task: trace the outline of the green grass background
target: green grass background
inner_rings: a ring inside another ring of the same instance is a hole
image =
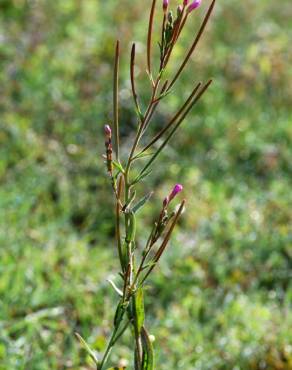
[[[194,55],[174,93],[164,100],[149,132],[149,137],[161,127],[179,106],[196,82],[212,77],[214,84],[185,122],[176,138],[170,144],[148,180],[138,189],[141,195],[152,189],[156,192],[151,203],[141,214],[139,236],[141,246],[164,197],[176,181],[183,183],[187,209],[161,264],[152,277],[146,294],[147,328],[156,338],[156,370],[211,370],[292,369],[292,291],[291,284],[292,250],[291,217],[292,199],[291,146],[292,8],[291,1],[218,0],[214,15],[200,44],[200,51]],[[113,242],[112,196],[101,156],[104,150],[103,124],[112,118],[111,89],[114,42],[118,36],[122,43],[121,78],[121,129],[122,153],[126,153],[134,134],[136,123],[129,88],[129,53],[132,41],[137,40],[138,90],[144,103],[150,95],[145,72],[145,43],[149,1],[47,0],[0,0],[0,7],[0,366],[1,370],[93,369],[91,362],[73,336],[77,330],[99,354],[104,350],[110,331],[117,298],[105,279],[110,278],[117,280],[117,256]],[[173,73],[192,39],[207,4],[205,0],[201,9],[193,13],[172,61],[169,74]],[[122,358],[131,361],[129,337],[125,337],[111,357],[116,366]]]

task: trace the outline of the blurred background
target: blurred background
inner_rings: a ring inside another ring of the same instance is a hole
[[[205,370],[292,369],[292,289],[291,285],[292,233],[291,110],[292,98],[291,1],[220,0],[199,46],[176,88],[176,92],[164,100],[149,132],[149,137],[161,127],[179,106],[197,81],[214,78],[213,85],[185,122],[175,140],[171,142],[151,176],[139,189],[142,195],[153,189],[155,193],[151,203],[140,215],[139,236],[141,243],[163,199],[175,182],[183,183],[187,209],[160,266],[153,275],[146,296],[147,326],[156,339],[156,368],[160,370],[180,369]],[[149,86],[145,72],[145,41],[150,1],[46,0],[0,0],[0,242],[0,370],[93,369],[91,361],[73,336],[77,330],[97,352],[103,351],[111,328],[117,297],[105,279],[116,279],[118,261],[113,242],[113,200],[102,157],[104,149],[103,127],[112,117],[112,79],[114,46],[117,36],[122,42],[121,77],[121,129],[123,152],[130,145],[136,125],[129,85],[129,53],[132,41],[137,41],[137,88],[144,103],[149,97]],[[182,39],[174,54],[169,71],[171,76],[194,36],[208,4],[206,0],[201,8],[192,14]],[[131,361],[128,340],[126,336],[111,357],[114,365],[124,358]],[[171,0],[174,10],[177,3]]]

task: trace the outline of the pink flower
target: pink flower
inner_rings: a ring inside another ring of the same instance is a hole
[[[176,184],[173,189],[169,197],[169,201],[170,201],[179,193],[183,190],[183,186],[180,184]]]
[[[202,0],[194,0],[189,6],[187,10],[188,14],[189,13],[197,8],[201,5]]]
[[[184,0],[183,3],[184,6],[187,6],[189,2],[189,0]]]
[[[169,203],[170,203],[173,198],[183,190],[183,186],[180,184],[176,184],[173,189],[169,196],[168,196],[164,199],[163,204],[164,208],[166,208]]]
[[[166,13],[169,4],[169,0],[163,0],[163,9]]]

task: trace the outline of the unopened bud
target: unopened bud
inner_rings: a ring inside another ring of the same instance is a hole
[[[168,8],[169,2],[169,0],[163,0],[163,11],[166,12]]]
[[[183,186],[180,184],[176,184],[173,189],[170,195],[169,196],[169,201],[170,201],[179,193],[183,190]]]
[[[104,131],[106,136],[108,139],[111,138],[112,134],[112,131],[110,126],[109,125],[105,125],[104,127]]]
[[[179,18],[181,16],[183,9],[182,5],[179,5],[177,8],[177,17]]]
[[[179,193],[183,190],[183,186],[180,184],[176,184],[173,189],[169,196],[166,197],[163,202],[163,207],[166,208],[173,198]]]
[[[184,6],[187,6],[189,4],[189,0],[184,0],[183,3]]]

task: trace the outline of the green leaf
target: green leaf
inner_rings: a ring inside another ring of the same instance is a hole
[[[118,327],[120,323],[123,319],[126,308],[125,303],[121,300],[118,305],[116,311],[114,319],[114,326],[117,327]]]
[[[148,334],[145,328],[143,326],[141,331],[142,347],[143,351],[142,364],[142,370],[154,370],[154,356],[153,347]]]
[[[154,192],[151,192],[145,196],[140,200],[138,202],[132,209],[132,212],[135,213],[147,203],[151,197],[153,193]]]
[[[95,363],[96,364],[98,364],[98,361],[94,352],[93,351],[84,339],[76,332],[75,335],[83,347]]]
[[[118,294],[121,298],[123,296],[123,292],[119,289],[111,279],[107,279],[107,281],[111,284],[114,289]]]
[[[115,168],[119,170],[119,172],[124,173],[124,169],[122,165],[118,162],[114,160],[112,162]]]
[[[135,199],[136,195],[136,191],[133,191],[128,202],[126,206],[128,206],[125,208],[130,208],[130,206]]]
[[[140,287],[137,291],[137,292],[134,299],[135,311],[137,329],[140,334],[142,328],[144,324],[145,316],[144,308],[144,304],[143,289]]]
[[[129,215],[129,227],[128,232],[126,238],[127,238],[127,242],[133,242],[135,241],[136,231],[136,218],[133,212],[132,211]]]
[[[147,170],[149,171],[144,171],[139,174],[133,181],[131,185],[133,185],[144,179],[146,177],[152,172],[152,169]]]
[[[133,159],[136,159],[134,160],[147,157],[153,155],[153,152],[149,153],[141,152],[137,154]]]

